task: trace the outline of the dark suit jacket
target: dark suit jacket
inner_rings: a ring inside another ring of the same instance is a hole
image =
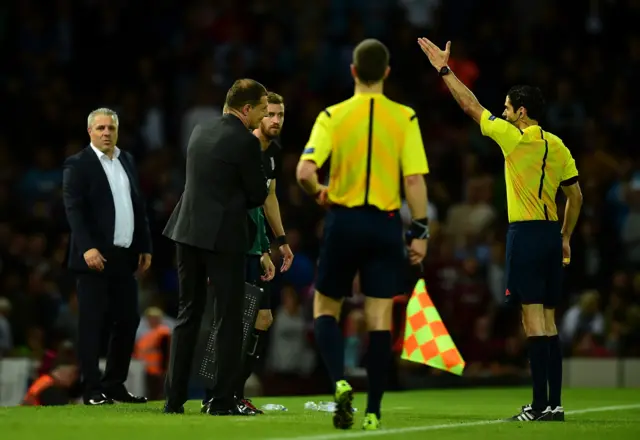
[[[263,205],[268,193],[262,165],[260,142],[243,124],[236,116],[227,114],[208,123],[196,126],[192,132],[187,150],[185,189],[164,230],[164,235],[176,242],[220,253],[246,253],[252,244],[248,228],[247,215],[248,209]]]
[[[67,158],[64,163],[63,186],[63,198],[67,219],[71,229],[68,260],[68,266],[75,270],[88,270],[83,254],[89,249],[96,248],[104,255],[112,247],[115,225],[115,206],[108,179],[98,157],[90,146],[89,146],[80,152]],[[151,237],[145,205],[139,182],[136,168],[130,153],[121,150],[119,159],[129,178],[134,216],[134,235],[130,250],[137,253],[152,253]]]

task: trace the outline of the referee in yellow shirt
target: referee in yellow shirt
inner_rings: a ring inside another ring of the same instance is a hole
[[[465,112],[480,124],[482,134],[491,138],[499,145],[505,158],[505,174],[509,223],[506,257],[506,301],[521,304],[524,329],[528,337],[531,374],[533,382],[533,399],[531,404],[523,407],[520,413],[508,419],[514,421],[564,421],[564,410],[561,404],[562,372],[562,359],[555,321],[555,310],[562,296],[562,266],[570,263],[570,238],[578,219],[582,203],[582,195],[578,180],[578,172],[570,151],[558,137],[542,129],[538,122],[542,115],[544,103],[540,90],[529,86],[513,86],[507,94],[501,120],[482,107],[473,93],[464,86],[447,66],[450,50],[450,41],[443,51],[426,38],[420,38],[418,43],[449,89],[454,98]],[[555,198],[560,186],[567,197],[563,226],[559,225]]]
[[[355,82],[355,96],[322,111],[318,116],[297,168],[298,181],[306,192],[329,206],[321,246],[314,304],[315,331],[316,341],[328,371],[335,384],[336,410],[333,419],[335,428],[348,429],[353,425],[352,388],[344,379],[344,351],[342,335],[338,323],[343,299],[350,295],[355,274],[359,272],[363,291],[366,296],[365,317],[369,333],[369,345],[367,369],[369,382],[368,399],[363,429],[378,429],[380,425],[380,406],[392,358],[391,322],[393,297],[397,292],[405,261],[405,246],[402,221],[399,212],[401,206],[400,185],[404,181],[406,196],[413,220],[409,257],[413,263],[420,263],[425,256],[428,236],[426,175],[428,166],[416,113],[410,108],[392,101],[383,94],[383,84],[389,73],[389,51],[380,41],[369,39],[361,42],[354,50],[351,72]],[[330,157],[330,179],[328,189],[318,184],[317,170]]]

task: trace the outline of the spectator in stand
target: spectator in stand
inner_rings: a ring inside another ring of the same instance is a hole
[[[590,290],[582,293],[577,304],[573,305],[566,313],[561,328],[561,339],[566,347],[572,347],[578,336],[582,336],[584,341],[588,339],[583,335],[591,335],[599,337],[604,336],[604,318],[600,310],[600,294],[594,290]]]

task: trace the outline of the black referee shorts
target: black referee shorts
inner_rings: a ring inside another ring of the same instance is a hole
[[[245,281],[263,289],[263,291],[259,303],[259,310],[271,309],[270,293],[269,288],[269,283],[261,280],[261,277],[264,273],[260,262],[261,256],[257,255],[247,255],[246,260]]]
[[[505,269],[506,283],[505,300],[507,304],[516,305],[525,304],[541,304],[546,308],[556,308],[562,298],[563,268],[563,258],[561,229],[558,222],[544,221],[525,221],[510,223],[507,236]]]
[[[324,295],[337,299],[351,296],[354,276],[359,271],[362,292],[369,297],[389,299],[398,294],[405,261],[402,222],[398,211],[381,211],[372,207],[347,208],[333,205],[326,215],[320,253],[316,289]]]

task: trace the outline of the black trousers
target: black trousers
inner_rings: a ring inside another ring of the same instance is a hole
[[[215,339],[215,349],[219,355],[215,368],[215,386],[211,391],[213,395],[212,407],[223,409],[230,408],[234,402],[234,390],[235,378],[240,369],[243,332],[242,325],[244,294],[245,255],[241,253],[235,254],[219,254],[183,244],[177,244],[177,258],[179,282],[179,309],[177,322],[172,335],[170,361],[165,386],[168,407],[177,408],[186,403],[188,396],[188,388],[196,346],[208,298],[215,301],[214,310],[214,319],[218,332]],[[209,277],[210,284],[206,285]]]
[[[77,274],[77,292],[79,312],[78,337],[78,350],[85,400],[98,393],[122,391],[127,378],[135,342],[136,333],[140,320],[138,305],[138,286],[134,275],[138,256],[130,250],[121,248],[114,248],[103,253],[106,261],[104,272],[82,272]],[[102,341],[103,331],[109,331],[109,343],[105,371],[102,377],[99,368],[99,358]]]

